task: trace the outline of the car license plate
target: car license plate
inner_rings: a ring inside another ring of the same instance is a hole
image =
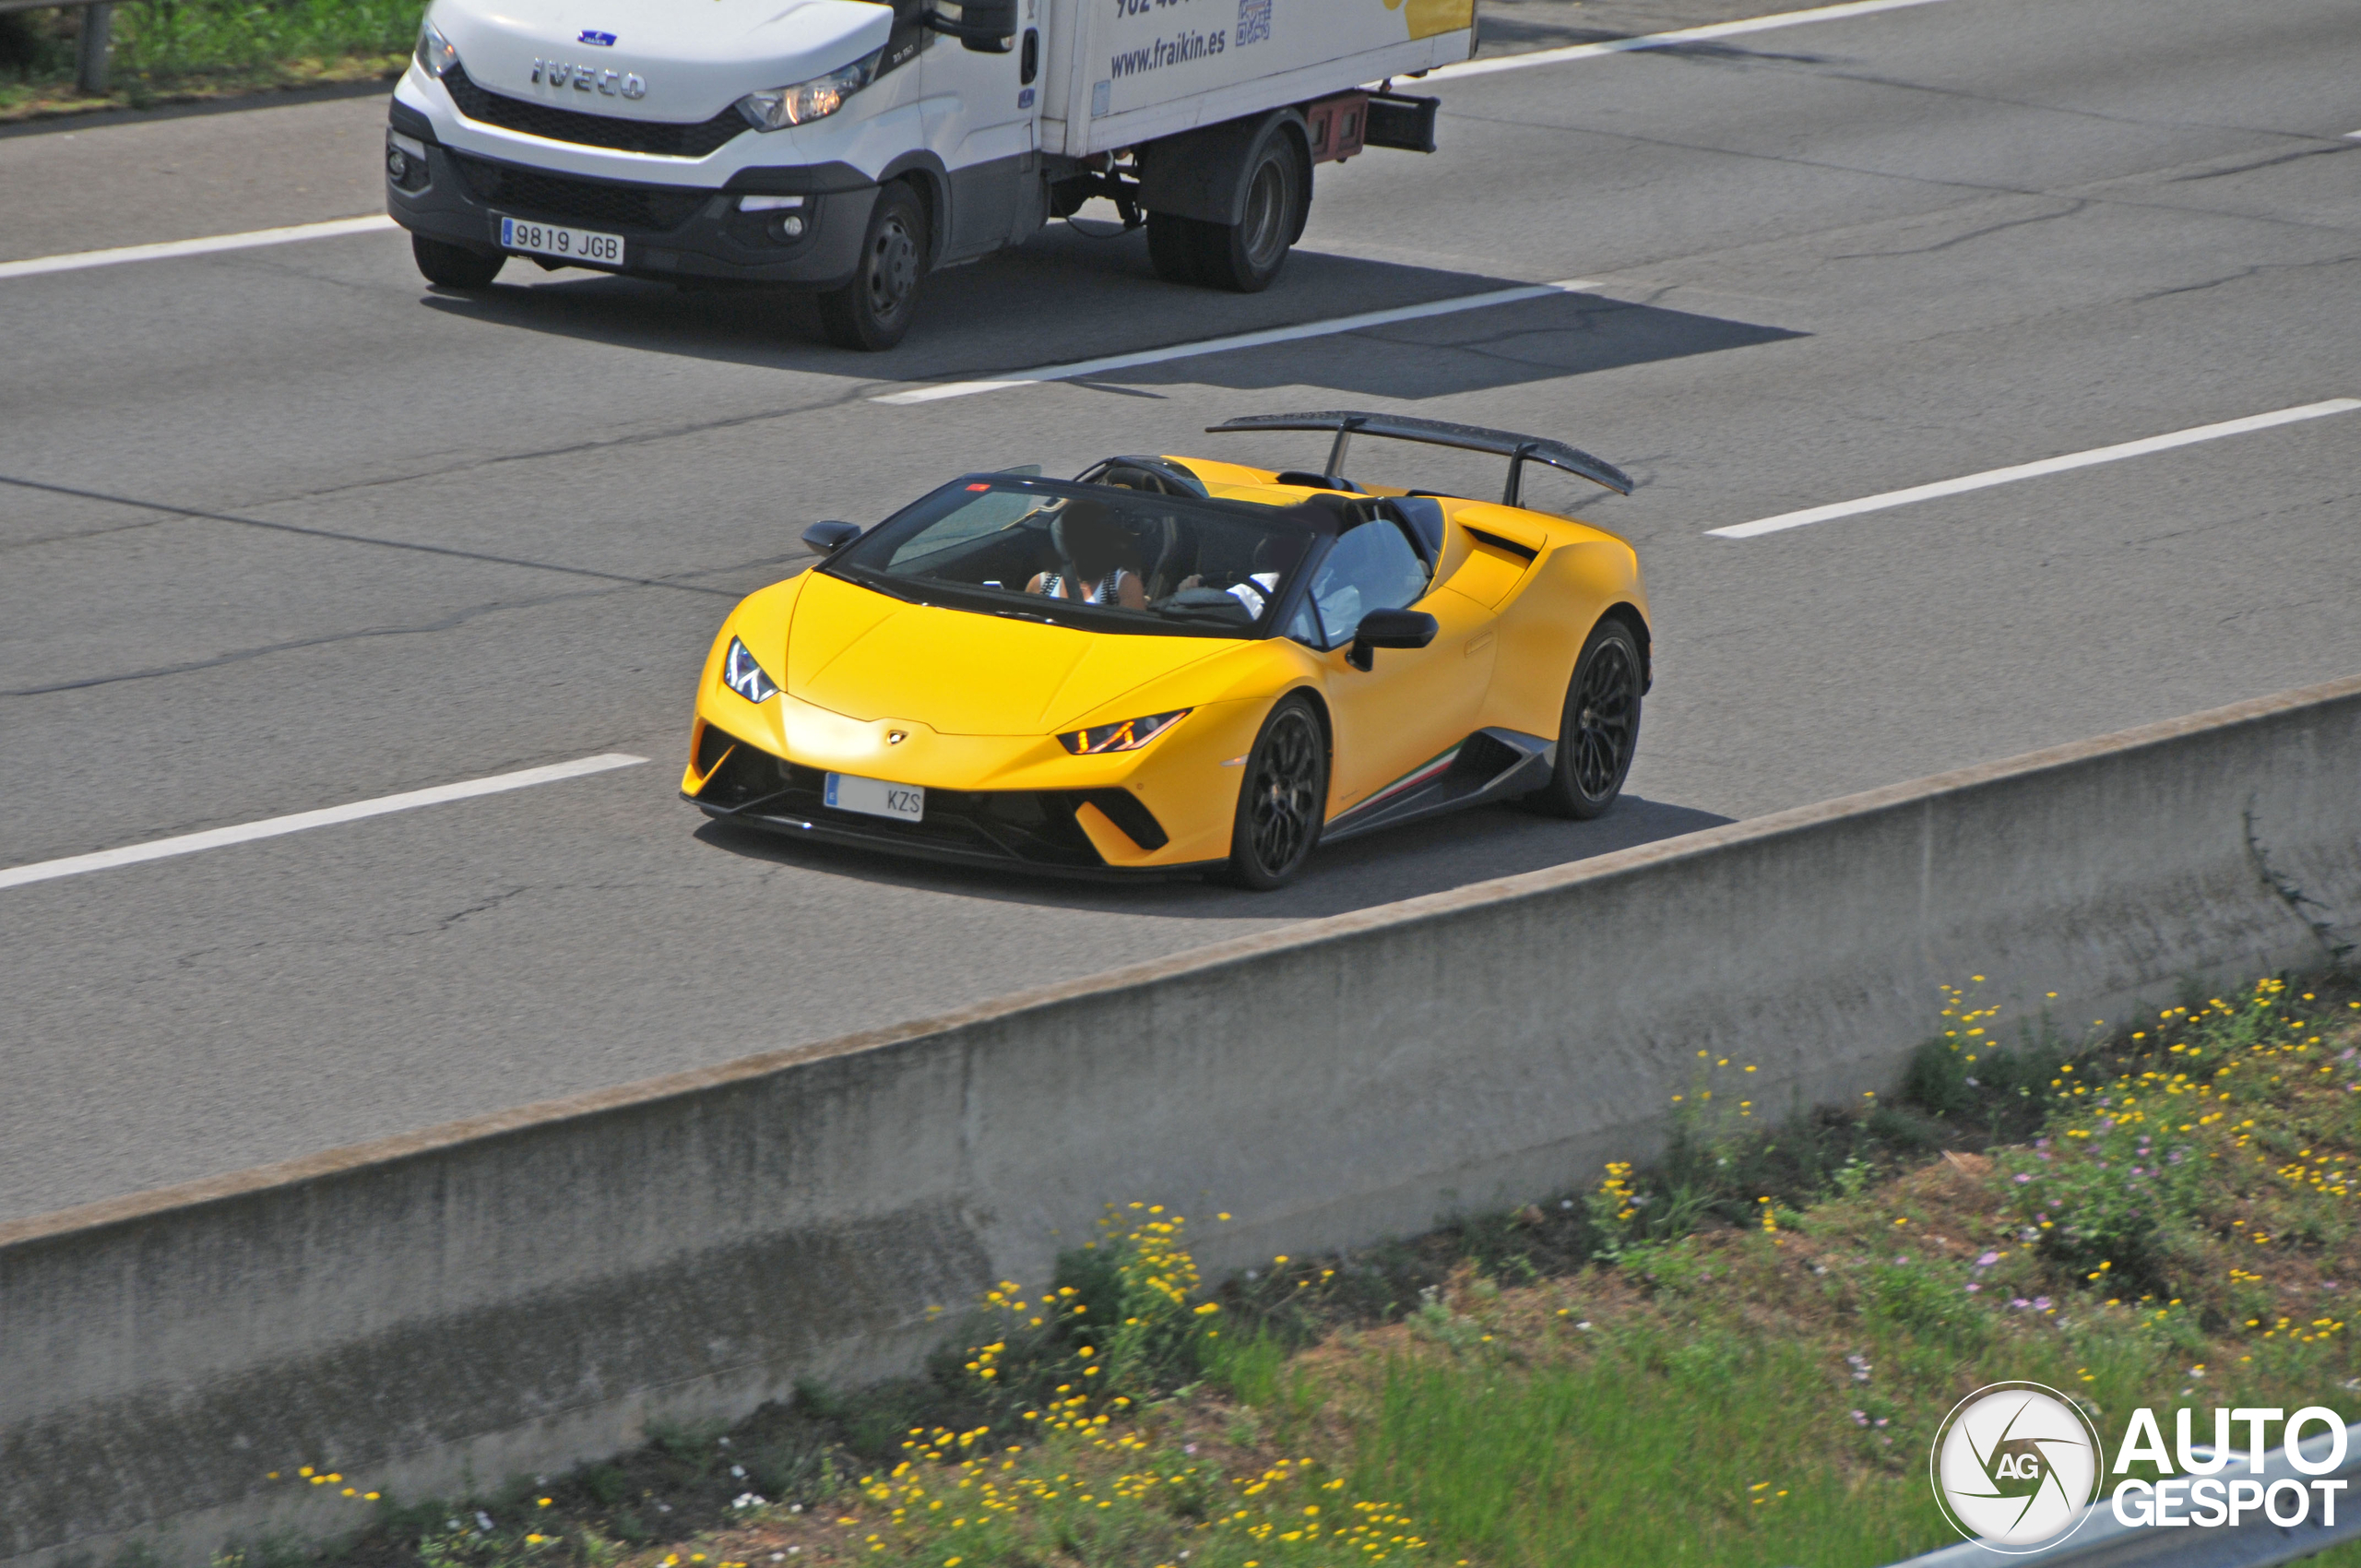
[[[832,808],[907,821],[923,820],[925,789],[852,776],[830,773],[825,778],[825,803]]]
[[[498,219],[498,242],[502,249],[560,258],[592,265],[620,267],[623,264],[624,240],[620,236],[525,221],[504,216]]]

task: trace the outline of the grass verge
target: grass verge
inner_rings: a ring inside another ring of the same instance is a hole
[[[844,1397],[813,1388],[733,1429],[661,1430],[635,1455],[461,1503],[397,1503],[327,1470],[284,1478],[346,1491],[370,1521],[329,1557],[361,1568],[745,1568],[809,1563],[937,1568],[1160,1564],[1232,1568],[1395,1562],[1490,1565],[1685,1563],[1869,1568],[1947,1543],[1926,1482],[1926,1447],[1949,1407],[1981,1384],[2028,1378],[2081,1399],[2111,1438],[2133,1406],[2331,1406],[2350,1416],[2361,1382],[2341,1306],[2361,1271],[2354,1201],[2361,1142],[2361,994],[2267,980],[2234,998],[2194,996],[2152,1020],[2072,1040],[2039,1015],[2002,1037],[1998,1010],[1953,992],[1899,1102],[1770,1117],[1748,1095],[1745,1065],[1702,1056],[1667,1155],[1645,1170],[1611,1165],[1597,1183],[1384,1248],[1314,1259],[1282,1257],[1206,1290],[1190,1252],[1188,1220],[1148,1203],[1112,1208],[1097,1241],[1065,1255],[1048,1287],[999,1286],[926,1377]],[[319,1557],[262,1544],[223,1568],[275,1568]]]
[[[111,108],[136,108],[334,83],[395,79],[404,69],[424,7],[418,0],[136,0],[114,8],[112,90],[104,96],[82,95],[75,87],[74,53],[85,13],[78,9],[0,13],[0,123]]]

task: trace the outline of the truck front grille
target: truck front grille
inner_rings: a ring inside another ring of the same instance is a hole
[[[479,199],[511,212],[606,227],[661,232],[679,227],[712,196],[710,192],[582,180],[454,153],[453,158],[471,193]]]
[[[732,105],[706,122],[691,124],[637,121],[564,109],[495,93],[473,82],[456,63],[441,79],[463,115],[469,120],[552,140],[637,153],[693,159],[704,158],[752,126]]]

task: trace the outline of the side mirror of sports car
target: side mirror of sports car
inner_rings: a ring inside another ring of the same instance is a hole
[[[858,526],[845,521],[825,520],[813,524],[801,534],[801,542],[822,554],[829,554],[858,538],[862,530]]]
[[[1347,660],[1356,669],[1366,671],[1373,668],[1373,650],[1380,648],[1417,649],[1429,646],[1438,634],[1439,626],[1434,615],[1404,609],[1386,609],[1369,612],[1359,622]]]

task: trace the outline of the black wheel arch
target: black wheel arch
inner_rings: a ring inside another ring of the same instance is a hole
[[[1310,132],[1299,109],[1290,106],[1195,128],[1151,142],[1138,149],[1141,208],[1224,226],[1240,222],[1246,198],[1250,158],[1274,133],[1286,138],[1296,151],[1307,191],[1289,244],[1300,236],[1300,223],[1308,215],[1311,166]]]
[[[931,269],[940,262],[949,232],[950,184],[946,168],[939,157],[928,148],[907,151],[889,163],[877,181],[880,188],[898,181],[908,185],[919,202],[928,226],[927,267]]]
[[[1623,624],[1632,636],[1640,652],[1643,696],[1652,690],[1653,681],[1652,643],[1651,634],[1645,618],[1636,607],[1626,600],[1611,605],[1600,617],[1601,622],[1612,620]]]

